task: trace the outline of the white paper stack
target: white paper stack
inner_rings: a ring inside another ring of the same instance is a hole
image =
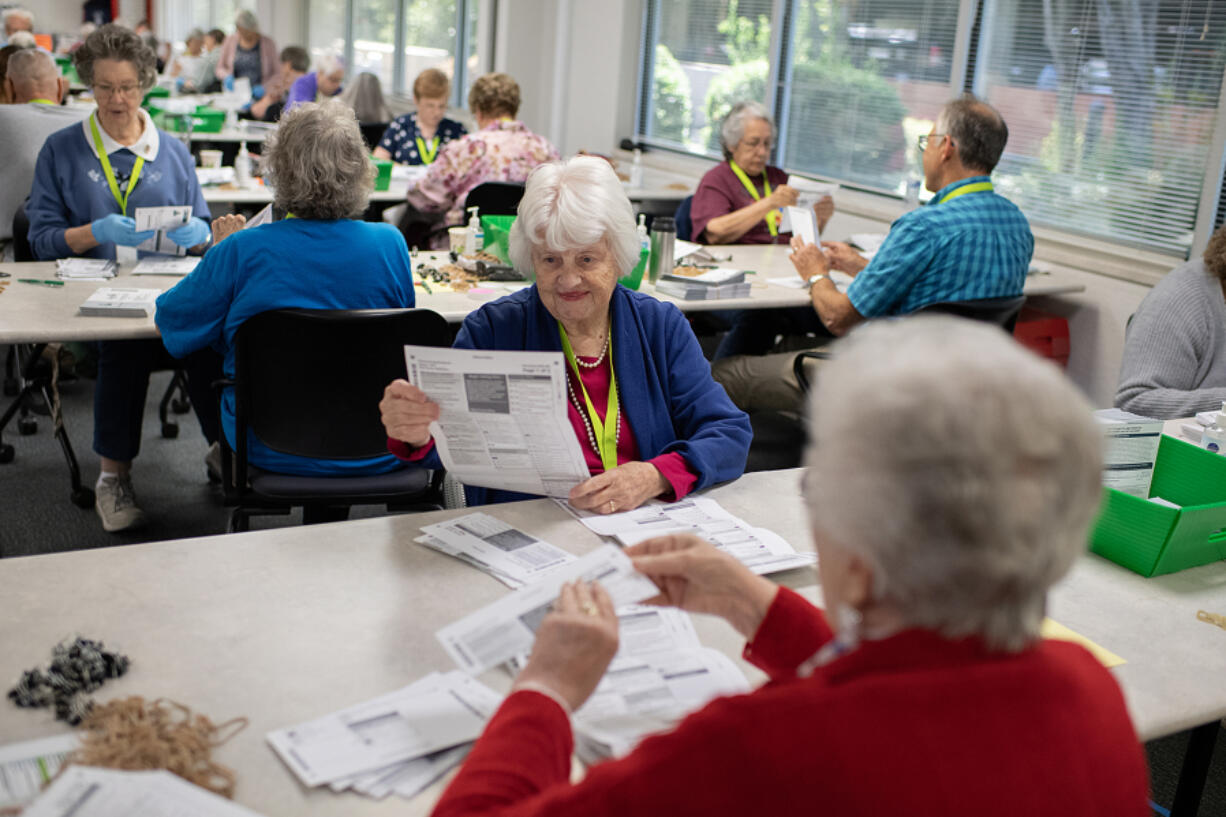
[[[577,510],[559,500],[560,505],[579,518],[584,525],[599,535],[614,538],[623,545],[631,545],[656,536],[679,533],[691,533],[714,544],[717,548],[731,554],[757,574],[762,575],[816,564],[816,554],[798,552],[785,540],[770,530],[754,527],[723,509],[715,500],[704,497],[691,497],[675,503],[646,505],[632,511],[607,515],[599,515]]]
[[[206,168],[203,167],[195,169],[200,186],[233,184],[235,180],[235,171],[233,167],[222,167]]]
[[[130,817],[134,815],[178,815],[182,817],[260,817],[257,813],[222,797],[188,782],[168,771],[124,771],[75,765],[68,768],[39,798],[22,812],[23,817]]]
[[[160,275],[185,276],[191,273],[202,259],[195,256],[176,257],[161,255],[144,257],[132,270],[132,275]]]
[[[156,299],[163,292],[159,289],[135,288],[101,287],[78,307],[80,314],[87,316],[116,317],[147,317],[153,314],[156,308]]]
[[[745,271],[729,268],[714,268],[692,276],[669,273],[663,274],[655,285],[656,291],[683,300],[713,300],[746,297],[750,296],[750,284],[745,281]]]
[[[1163,421],[1145,417],[1114,408],[1095,411],[1094,415],[1102,430],[1104,443],[1103,485],[1142,498],[1148,498],[1158,449],[1164,425]]]
[[[524,586],[557,567],[576,560],[575,555],[508,525],[488,514],[477,512],[445,522],[422,527],[423,536],[415,540],[425,546],[459,559],[489,574],[513,589]]]
[[[502,696],[463,673],[433,673],[401,689],[311,721],[268,733],[266,739],[283,762],[308,787],[327,785],[335,791],[353,790],[378,799],[394,793],[407,798],[415,795],[460,762],[502,700]]]
[[[105,259],[80,258],[57,259],[57,276],[64,280],[90,280],[94,281],[107,280],[116,276],[117,266],[113,260]]]
[[[76,734],[66,734],[12,744],[0,746],[0,810],[22,806],[37,797],[45,784],[54,777],[62,766],[68,754],[80,745]]]

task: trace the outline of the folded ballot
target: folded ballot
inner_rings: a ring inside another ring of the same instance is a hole
[[[190,783],[167,770],[127,771],[75,765],[69,767],[29,806],[21,813],[27,817],[128,817],[132,815],[178,815],[194,817],[260,817],[257,813],[218,795]]]
[[[577,560],[574,555],[509,525],[486,513],[478,512],[422,528],[423,536],[415,540],[427,547],[455,557],[493,576],[511,588],[518,589],[559,566]]]

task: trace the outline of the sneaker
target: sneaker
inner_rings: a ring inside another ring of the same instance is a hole
[[[115,532],[137,527],[145,523],[145,515],[137,505],[130,477],[126,475],[118,477],[100,480],[95,487],[96,498],[95,507],[104,528],[107,532]]]
[[[205,461],[208,478],[211,483],[220,483],[222,480],[222,463],[220,446],[219,442],[213,442],[205,456]]]

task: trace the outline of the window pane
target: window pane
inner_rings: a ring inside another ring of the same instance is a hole
[[[457,40],[456,21],[456,0],[407,0],[404,19],[405,29],[405,73],[403,85],[407,94],[411,94],[413,82],[419,73],[428,68],[438,68],[454,79],[455,74],[453,58]],[[475,10],[470,13],[475,21]]]
[[[653,56],[651,93],[643,106],[642,135],[660,142],[675,144],[691,150],[719,155],[718,122],[734,102],[746,98],[764,102],[769,67],[772,9],[772,0],[674,0],[649,4],[655,36],[648,53]]]
[[[977,90],[999,109],[1010,127],[1010,139],[996,175],[998,187],[1025,211],[1032,221],[1183,254],[1189,250],[1214,124],[1226,50],[1226,5],[1184,0],[1113,2],[1098,0],[998,0],[985,35],[990,40]]]
[[[396,0],[357,0],[354,4],[354,38],[353,65],[348,74],[351,78],[362,72],[369,72],[378,77],[385,93],[391,93],[394,66],[396,7]]]
[[[317,59],[325,53],[332,53],[339,56],[344,55],[345,18],[346,4],[345,0],[309,0],[308,19],[309,30],[308,47],[312,56],[312,70]]]
[[[959,5],[955,0],[803,0],[796,4],[792,27],[792,64],[781,163],[792,169],[848,181],[872,188],[902,192],[908,177],[921,175],[915,136],[929,131],[942,105],[956,94],[950,84]],[[781,81],[787,84],[787,75],[781,72]]]

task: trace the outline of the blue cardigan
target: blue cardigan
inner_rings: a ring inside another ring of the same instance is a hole
[[[743,473],[752,436],[749,420],[714,380],[691,327],[676,307],[618,285],[611,298],[614,365],[622,408],[644,461],[671,451],[681,453],[698,477],[694,490],[739,477]],[[557,321],[544,307],[534,286],[487,304],[466,318],[453,344],[455,348],[526,351],[562,351]],[[533,498],[516,492],[467,487],[470,505]],[[433,467],[442,467],[434,450],[426,460]]]

